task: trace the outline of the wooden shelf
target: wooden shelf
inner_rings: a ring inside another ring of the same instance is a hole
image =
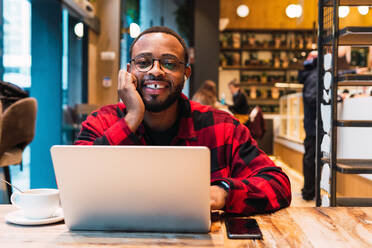
[[[248,98],[247,101],[248,99],[248,104],[251,105],[278,105],[279,103],[279,99],[252,99]]]
[[[338,86],[372,86],[372,74],[344,74],[346,75],[339,76],[338,79]]]
[[[241,81],[240,84],[242,87],[250,86],[263,87],[275,87],[275,83],[265,83],[257,82],[251,83],[243,81]]]
[[[247,87],[251,86],[264,87],[276,87],[275,84],[278,83],[283,83],[291,85],[292,84],[299,84],[298,82],[294,83],[279,82],[279,81],[274,83],[268,82],[267,83],[257,82],[250,83],[248,82],[242,81],[241,80],[240,85],[244,87],[245,86],[249,86]],[[293,88],[291,87],[280,87],[283,88]]]
[[[341,173],[350,174],[368,174],[372,173],[372,160],[365,160],[339,159],[337,162],[337,171]]]
[[[371,174],[372,172],[372,160],[370,159],[338,159],[336,163],[336,170],[341,173],[346,174]],[[330,160],[327,158],[323,158],[322,161],[325,162],[330,163]]]
[[[240,48],[221,48],[220,51],[237,51],[235,52],[244,51],[287,51],[300,52],[302,51],[309,52],[317,49],[309,49],[291,48],[286,48],[262,47],[242,47]]]
[[[73,0],[62,0],[62,4],[72,12],[73,15],[74,13],[76,17],[80,19],[89,27],[95,32],[98,34],[100,33],[100,20],[96,17],[92,17],[87,15],[89,14],[83,9]]]
[[[338,44],[341,45],[365,46],[367,46],[372,45],[372,27],[348,27],[341,29],[339,32],[339,40]],[[332,36],[329,36],[325,38],[325,45],[332,45]]]
[[[297,66],[292,66],[285,68],[276,68],[269,66],[226,66],[222,67],[222,69],[227,70],[264,70],[281,71],[298,70],[302,70],[303,68],[303,66],[301,65]]]
[[[340,127],[372,127],[372,121],[364,120],[338,120],[336,123],[337,126]]]
[[[339,6],[372,6],[372,1],[370,0],[340,0]],[[333,6],[333,0],[327,0],[329,1],[325,1],[325,6]]]
[[[221,32],[223,33],[233,32],[246,33],[251,33],[249,32],[258,33],[285,33],[289,32],[302,33],[306,32],[311,33],[315,32],[314,31],[314,29],[226,29]]]
[[[350,206],[367,207],[371,207],[372,205],[372,198],[365,198],[347,197],[337,197],[336,202],[337,200],[337,206]]]

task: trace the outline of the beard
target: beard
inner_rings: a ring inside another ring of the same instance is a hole
[[[161,101],[157,99],[159,95],[150,95],[151,99],[150,101],[146,100],[143,95],[142,92],[143,85],[145,80],[142,80],[137,89],[144,103],[146,111],[157,113],[165,110],[174,104],[181,96],[182,90],[184,85],[184,81],[181,83],[175,86],[174,83],[168,80],[161,78],[156,78],[154,77],[150,79],[153,80],[165,81],[169,83],[169,87],[170,93],[166,99]]]

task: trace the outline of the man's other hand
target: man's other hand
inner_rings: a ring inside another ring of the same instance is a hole
[[[218,186],[214,185],[212,185],[210,190],[211,198],[210,197],[211,210],[217,210],[221,209],[225,206],[225,202],[228,195],[228,193],[222,188]]]
[[[141,97],[136,89],[138,83],[136,77],[132,74],[124,70],[120,70],[118,80],[118,95],[125,105],[127,109],[127,115],[124,117],[127,123],[132,132],[135,132],[142,121],[144,116],[145,108],[144,104]]]

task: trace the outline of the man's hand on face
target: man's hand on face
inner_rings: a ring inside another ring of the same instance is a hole
[[[132,132],[135,132],[142,121],[144,116],[145,108],[144,104],[141,97],[136,89],[138,83],[136,77],[132,74],[124,70],[120,70],[118,80],[118,95],[125,105],[128,111],[125,119],[128,125]]]
[[[210,192],[211,196],[210,198],[211,210],[215,210],[222,209],[225,205],[226,199],[228,195],[228,193],[222,188],[218,186],[214,185],[212,187],[211,185]]]

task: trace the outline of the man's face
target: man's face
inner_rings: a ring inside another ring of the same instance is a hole
[[[136,59],[137,62],[133,61],[128,65],[129,72],[135,75],[138,81],[137,89],[143,100],[147,111],[154,112],[160,112],[170,107],[179,97],[182,91],[184,83],[184,76],[189,76],[190,68],[185,68],[184,53],[183,47],[177,39],[171,35],[163,33],[150,33],[144,35],[134,44],[132,52],[132,59]],[[141,67],[146,67],[146,64],[151,64],[153,58],[154,59],[152,67],[147,71],[141,70]],[[173,64],[177,67],[167,66]],[[161,58],[161,62],[157,60]]]
[[[228,86],[231,93],[232,94],[234,95],[237,91],[237,88],[232,85],[230,85]]]

